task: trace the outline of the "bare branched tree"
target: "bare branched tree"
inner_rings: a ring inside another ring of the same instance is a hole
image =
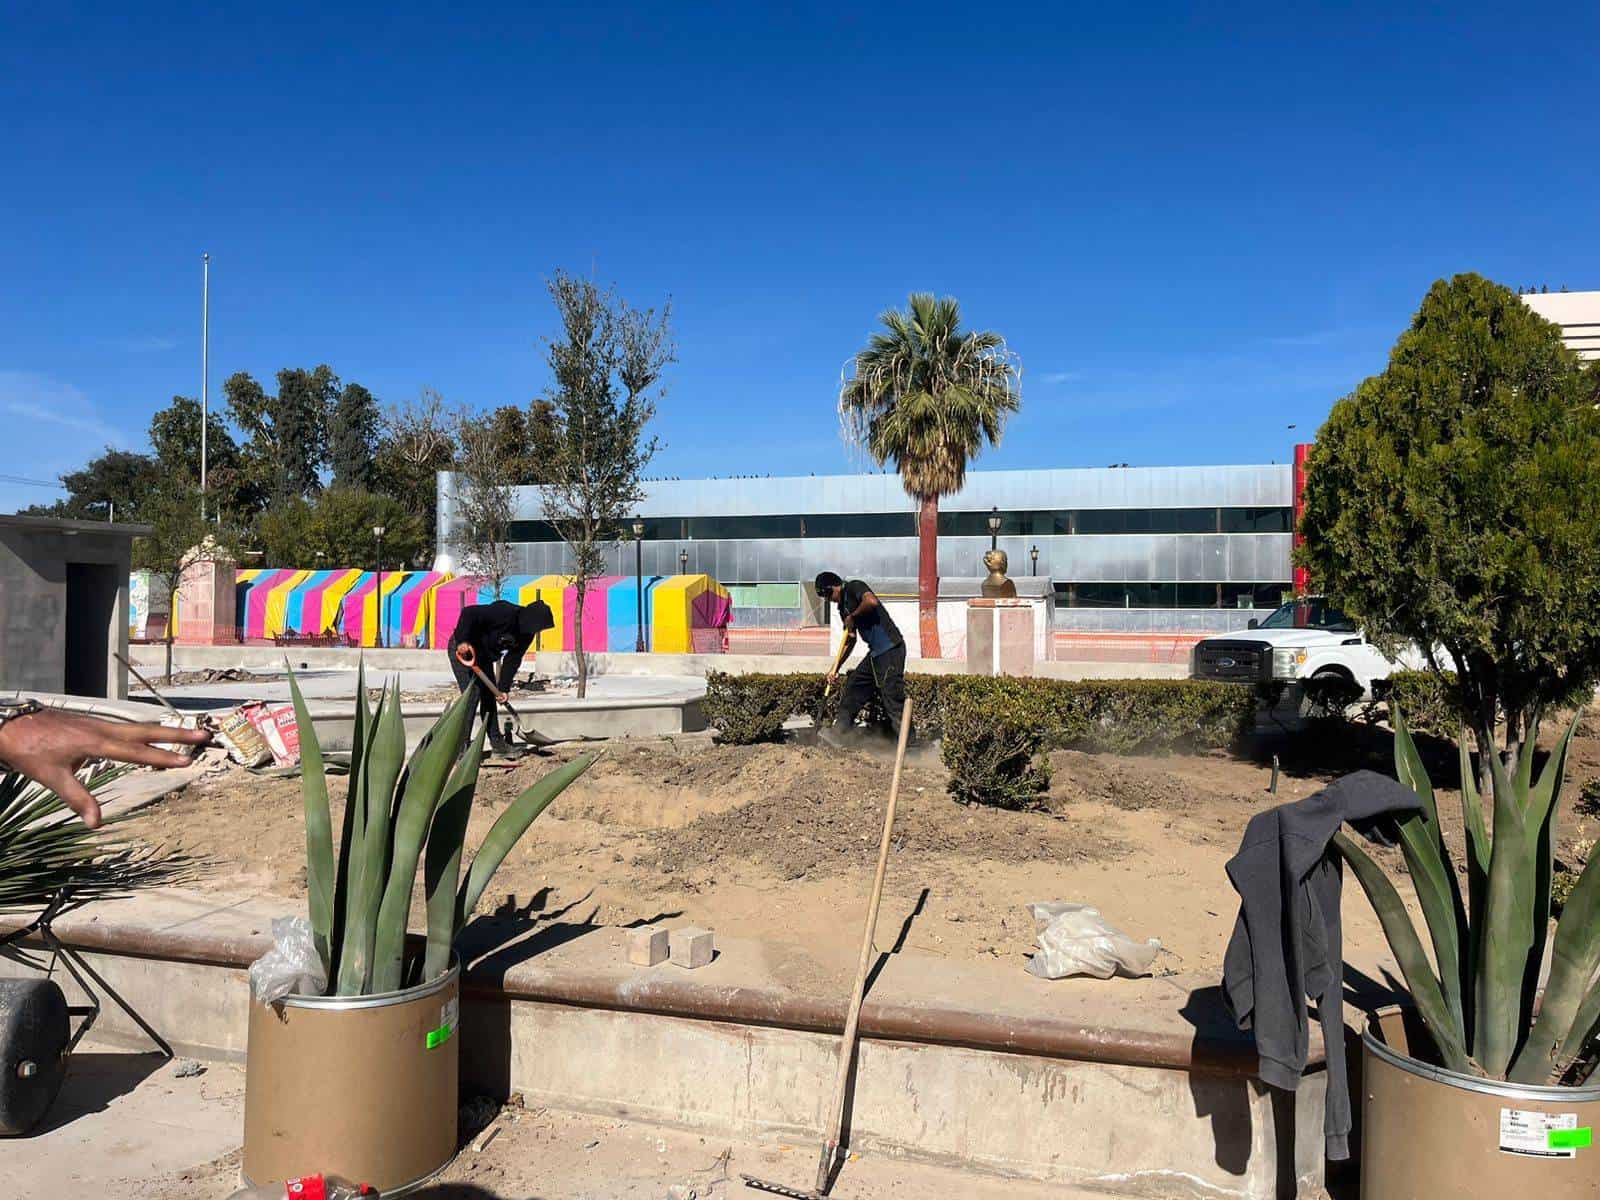
[[[510,526],[514,515],[514,489],[519,464],[503,452],[502,441],[494,425],[485,415],[463,408],[454,417],[458,485],[455,500],[459,549],[465,571],[491,580],[497,595],[511,568]]]
[[[582,637],[583,614],[589,582],[603,573],[606,547],[621,537],[622,523],[642,498],[641,473],[658,448],[657,439],[645,436],[645,428],[655,414],[663,370],[676,360],[670,328],[670,302],[660,310],[631,308],[611,291],[602,291],[593,283],[559,271],[548,286],[562,325],[561,336],[547,342],[553,381],[547,395],[554,425],[548,474],[540,487],[546,516],[566,542],[576,595],[575,638],[579,698],[586,696],[588,660]]]

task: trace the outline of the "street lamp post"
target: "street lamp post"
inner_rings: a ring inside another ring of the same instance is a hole
[[[641,517],[636,517],[632,524],[632,528],[636,549],[636,593],[637,605],[636,652],[641,653],[645,652],[644,616],[645,609],[642,581],[642,541],[645,530],[645,525]]]
[[[680,550],[679,554],[680,574],[687,574],[687,569],[688,555],[686,550]]]
[[[997,539],[1002,523],[997,506],[992,508],[991,513],[987,521],[988,527],[991,534],[991,550],[997,549]]]
[[[1030,556],[1032,567],[1031,575],[1037,576],[1037,566],[1039,555],[1039,549],[1035,543],[1030,550]]]
[[[372,530],[376,544],[376,557],[377,565],[376,588],[378,626],[377,633],[378,645],[383,648],[386,644],[384,614],[382,553],[382,539],[386,529],[382,524],[373,526]]]

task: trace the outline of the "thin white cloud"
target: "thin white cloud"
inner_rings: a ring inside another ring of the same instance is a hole
[[[0,411],[18,419],[7,423],[5,442],[0,443],[0,469],[26,475],[37,475],[37,471],[28,469],[43,460],[63,456],[85,460],[108,445],[123,449],[134,448],[134,439],[103,417],[88,395],[74,385],[33,372],[0,370]],[[85,436],[65,445],[60,434],[49,430],[66,429]]]
[[[1072,371],[1064,371],[1048,372],[1039,376],[1040,382],[1054,386],[1074,381],[1083,377],[1083,372],[1074,370]]]

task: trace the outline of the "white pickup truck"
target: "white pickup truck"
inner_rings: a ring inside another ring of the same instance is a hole
[[[1342,684],[1359,689],[1361,698],[1372,698],[1374,682],[1387,679],[1393,671],[1422,666],[1404,654],[1400,660],[1390,659],[1368,641],[1350,618],[1321,597],[1308,597],[1282,605],[1261,621],[1251,620],[1247,632],[1199,641],[1192,651],[1190,678],[1245,683],[1289,683]]]

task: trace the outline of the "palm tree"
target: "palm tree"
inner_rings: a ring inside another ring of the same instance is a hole
[[[906,312],[891,310],[880,316],[885,330],[873,334],[867,347],[854,356],[854,375],[842,384],[839,413],[847,437],[859,444],[881,465],[893,462],[907,492],[919,502],[919,642],[923,657],[940,657],[937,618],[938,566],[937,562],[938,499],[962,489],[968,464],[987,444],[999,445],[1007,415],[1019,410],[1021,368],[997,332],[962,332],[959,303],[952,297],[937,299],[930,293],[913,293]]]

